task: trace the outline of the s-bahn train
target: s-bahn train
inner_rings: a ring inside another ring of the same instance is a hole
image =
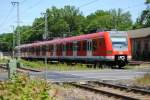
[[[46,41],[44,41],[36,43],[24,44],[15,48],[15,51],[19,51],[17,50],[20,49],[20,54],[21,58],[28,59],[44,59],[45,57],[46,56],[48,60],[55,61],[83,63],[102,64],[106,64],[112,66],[118,66],[119,68],[124,67],[131,58],[131,51],[130,40],[127,34],[127,32],[123,31],[103,31],[105,32],[100,32],[89,34],[82,35],[78,36],[69,37],[57,39]]]

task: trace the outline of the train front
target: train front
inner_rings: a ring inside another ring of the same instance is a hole
[[[119,67],[120,68],[124,66],[128,63],[129,60],[131,60],[131,49],[130,40],[128,36],[127,32],[123,31],[110,31],[108,35],[109,35],[110,39],[109,37],[109,42],[107,46],[109,50],[107,51],[111,51],[111,55],[113,60],[114,60],[115,65],[118,65]]]

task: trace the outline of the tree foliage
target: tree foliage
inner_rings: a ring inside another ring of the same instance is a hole
[[[11,51],[12,50],[13,40],[13,34],[11,33],[6,33],[8,34],[5,33],[3,34],[1,34],[0,37],[0,51]]]
[[[138,17],[136,22],[133,28],[141,28],[150,27],[150,0],[146,0],[145,3],[147,6],[147,8],[146,9],[142,11],[141,15]]]
[[[110,29],[125,30],[127,30],[131,28],[132,24],[131,16],[129,12],[127,12],[123,13],[121,9],[116,10],[114,9],[112,10],[107,11],[99,10],[95,12],[95,13],[88,16],[87,17],[88,24],[87,29],[88,30],[103,29],[108,29],[106,30]]]
[[[94,13],[91,14],[87,16],[84,16],[81,11],[73,6],[64,6],[63,8],[59,8],[53,7],[46,10],[46,11],[48,18],[47,17],[48,25],[48,35],[49,39],[66,36],[75,36],[81,34],[94,32],[98,29],[110,29],[127,30],[131,28],[132,27],[132,23],[131,16],[129,12],[124,12],[120,9],[116,10],[114,9],[106,11],[102,10],[98,10]],[[42,17],[36,18],[31,26],[25,26],[17,27],[15,31],[16,34],[19,31],[21,35],[21,44],[34,42],[37,41],[42,41],[44,32],[45,24],[44,25],[45,20],[44,16],[40,16]],[[1,48],[6,48],[2,50],[10,50],[12,47],[12,36],[9,34],[3,34],[5,35],[0,35],[1,41],[7,41],[9,46],[3,47]]]

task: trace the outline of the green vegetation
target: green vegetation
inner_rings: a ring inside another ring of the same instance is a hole
[[[124,11],[120,9],[104,10],[98,10],[95,12],[87,16],[84,16],[81,11],[77,8],[73,6],[65,6],[62,8],[58,8],[54,7],[50,8],[47,9],[46,12],[48,16],[48,34],[49,40],[53,38],[61,37],[66,36],[74,36],[82,34],[90,33],[94,32],[98,29],[110,29],[127,30],[132,28],[132,24],[131,15],[129,12],[124,12]],[[19,31],[21,34],[21,44],[29,43],[43,40],[44,27],[44,16],[42,17],[36,18],[33,23],[32,26],[23,26],[17,27],[15,30],[15,34],[19,29]],[[13,38],[12,33],[9,33],[5,34],[1,34],[0,37],[0,50],[5,51],[11,51],[12,49],[12,40]]]
[[[66,36],[74,36],[82,34],[90,33],[94,32],[98,30],[102,30],[107,29],[105,30],[114,29],[121,30],[125,31],[130,29],[134,29],[146,27],[150,27],[150,15],[149,17],[150,9],[149,5],[150,1],[148,0],[146,0],[145,3],[147,6],[147,8],[140,14],[142,15],[138,17],[136,23],[133,24],[132,21],[130,12],[126,12],[121,9],[101,10],[100,9],[95,12],[88,15],[89,16],[84,16],[82,12],[77,8],[73,6],[65,6],[62,8],[56,8],[55,6],[46,10],[46,12],[48,16],[48,39],[51,40],[51,39]],[[18,30],[21,34],[21,44],[29,43],[43,40],[44,27],[44,16],[42,17],[36,18],[31,26],[23,26],[17,27],[15,30],[15,34]],[[1,34],[0,37],[0,50],[3,51],[11,51],[12,49],[12,40],[13,38],[12,33],[9,33],[5,34]]]
[[[136,83],[139,85],[146,86],[150,86],[150,73],[148,73],[146,74],[142,77],[136,79]]]
[[[0,59],[0,63],[7,63],[9,61],[6,59]]]
[[[145,0],[145,5],[146,3],[147,7],[146,9],[142,11],[141,15],[140,15],[138,19],[137,17],[137,20],[135,24],[133,25],[133,29],[140,28],[150,27],[150,15],[149,17],[150,11],[150,7],[149,3],[150,5],[150,0]]]
[[[48,65],[48,70],[61,71],[67,71],[82,70],[101,70],[99,68],[95,69],[96,68],[89,68],[84,64],[80,64],[70,65],[72,64],[68,65],[66,63],[62,64],[63,63],[59,63],[51,64],[53,63],[48,63],[47,67]],[[31,68],[40,69],[44,70],[42,69],[45,69],[45,65],[44,62],[40,61],[31,61],[21,60],[22,63],[24,67]]]
[[[43,80],[39,79],[29,79],[26,75],[20,74],[16,74],[18,75],[14,75],[14,76],[11,80],[4,82],[0,82],[0,100],[53,100],[54,98],[50,93],[51,88],[52,90],[52,85],[51,85],[47,83]]]

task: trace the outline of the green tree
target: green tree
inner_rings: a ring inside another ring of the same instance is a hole
[[[13,34],[11,33],[3,33],[5,34],[1,34],[0,37],[0,51],[7,52],[8,52],[12,51],[13,43]]]
[[[132,23],[131,14],[129,12],[125,12],[123,13],[122,9],[119,9],[117,10],[114,9],[109,11],[111,16],[112,16],[112,24],[114,29],[121,30],[126,30],[131,29],[132,25]]]
[[[92,15],[87,16],[87,31],[90,32],[91,30],[94,31],[92,30],[103,29],[101,30],[106,29],[112,29],[123,30],[127,30],[131,28],[132,24],[131,16],[129,12],[126,12],[122,13],[124,12],[120,9],[116,10],[115,9],[107,11],[101,10],[99,10],[94,13],[90,14]]]
[[[133,29],[137,28],[150,27],[150,0],[146,0],[145,3],[147,6],[148,7],[144,10],[142,12],[140,16],[141,17],[138,17],[136,22],[133,28],[135,28]]]
[[[85,33],[90,33],[95,31],[98,29],[110,29],[127,30],[131,28],[132,24],[131,16],[129,12],[124,12],[120,9],[116,10],[114,9],[106,11],[102,10],[97,10],[96,12],[89,15],[87,17],[83,16],[82,12],[78,9],[73,6],[64,6],[63,8],[59,8],[53,7],[46,10],[46,12],[48,16],[48,36],[53,38],[58,37],[62,37],[64,34],[68,36],[74,36]],[[40,16],[42,17],[36,18],[31,26],[21,26],[16,28],[15,32],[16,34],[18,30],[19,31],[21,36],[21,44],[34,42],[37,41],[42,41],[43,39],[44,30],[45,26],[45,20],[44,16]],[[4,34],[0,35],[0,40],[3,42],[5,42],[5,45],[0,45],[0,49],[6,51],[6,50],[9,51],[12,49],[12,33],[7,33],[9,34]],[[138,20],[139,22],[142,20]]]

